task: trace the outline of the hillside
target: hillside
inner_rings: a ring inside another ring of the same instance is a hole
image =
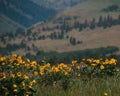
[[[105,0],[105,3],[101,0],[89,0],[76,6],[63,12],[57,13],[59,14],[49,22],[44,23],[44,22],[37,23],[30,27],[25,33],[19,34],[20,33],[13,35],[9,34],[2,36],[0,42],[1,46],[0,50],[3,50],[0,52],[8,52],[6,51],[18,53],[22,55],[29,54],[36,54],[40,51],[44,51],[49,52],[53,51],[62,52],[67,52],[79,50],[89,49],[102,47],[113,46],[120,48],[120,44],[119,40],[120,32],[119,33],[120,27],[120,13],[119,15],[120,9],[119,0],[109,1],[111,0]]]
[[[74,37],[78,40],[82,41],[84,43],[76,45],[75,46],[70,44],[68,39],[66,38],[62,40],[56,40],[52,39],[54,40],[47,39],[45,40],[31,41],[31,44],[34,43],[34,45],[38,47],[38,49],[40,49],[46,51],[55,51],[62,52],[80,50],[96,48],[103,47],[112,46],[116,46],[120,48],[120,44],[119,39],[120,34],[119,29],[120,31],[120,25],[117,26],[116,26],[109,28],[105,29],[101,28],[97,28],[93,30],[89,30],[87,29],[83,31],[79,32],[78,30],[73,30],[66,34],[70,37]],[[45,34],[49,33],[48,31],[47,33],[43,33]]]
[[[30,0],[40,5],[45,6],[45,7],[54,9],[58,11],[62,10],[67,9],[80,3],[85,1],[87,0],[59,0],[59,3],[58,0]]]
[[[90,48],[95,48],[99,47],[112,45],[117,46],[120,48],[119,39],[119,33],[120,27],[120,20],[116,21],[118,20],[115,19],[118,18],[120,19],[120,5],[119,0],[89,0],[87,1],[82,3],[74,7],[59,13],[58,13],[54,19],[54,20],[47,24],[40,24],[33,26],[33,27],[32,31],[48,37],[49,34],[51,37],[51,33],[53,33],[55,37],[57,33],[58,38],[60,33],[64,33],[63,40],[56,40],[56,36],[54,39],[50,40],[44,40],[40,42],[38,41],[37,40],[36,45],[43,50],[50,51],[57,51],[61,52],[65,51],[78,50]],[[77,39],[76,40],[81,42],[81,44],[75,45],[76,46],[70,45],[69,39],[72,37]],[[101,17],[103,21],[103,26],[99,25],[100,20]],[[94,27],[96,28],[93,28],[93,30],[91,25],[93,19],[95,24]],[[115,9],[114,10],[114,6],[116,6],[119,8]],[[106,21],[110,19],[114,21],[113,22],[109,21]],[[107,9],[111,9],[108,11],[103,11]],[[113,7],[112,11],[111,8],[111,7]],[[84,24],[87,24],[85,27]],[[114,23],[117,22],[119,22],[119,23]],[[104,23],[107,22],[106,24]],[[82,28],[80,27],[83,26]]]
[[[16,29],[22,28],[24,31],[24,27],[17,23],[13,21],[4,15],[2,14],[0,14],[0,34],[10,33],[13,32],[14,33],[18,30]]]
[[[70,18],[69,21],[70,21],[71,18],[71,21],[73,21],[75,19],[82,21],[86,19],[88,19],[88,20],[93,18],[95,17],[96,19],[100,17],[98,16],[107,16],[108,14],[111,15],[115,16],[119,14],[120,14],[120,7],[118,11],[111,11],[107,12],[103,11],[102,10],[109,7],[109,6],[114,5],[120,6],[120,1],[118,0],[89,0],[87,1],[82,3],[74,7],[69,9],[62,12],[57,15],[55,21],[60,19],[61,18]]]
[[[25,0],[27,1],[22,0],[18,1],[14,0],[0,0],[0,30],[1,33],[12,32],[16,32],[16,29],[22,26],[22,27],[25,26],[23,27],[28,27],[38,22],[44,21],[46,20],[57,12],[73,6],[86,0],[60,0],[60,2],[59,2],[56,0]]]
[[[4,14],[6,16],[15,22],[22,25],[22,26],[27,27],[31,26],[31,25],[36,23],[37,22],[43,21],[47,19],[48,17],[53,15],[54,13],[55,15],[55,10],[46,8],[47,7],[40,6],[36,4],[29,0],[18,0],[20,1],[14,0],[0,0],[0,13]]]

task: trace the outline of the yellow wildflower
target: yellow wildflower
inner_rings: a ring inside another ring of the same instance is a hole
[[[37,62],[35,61],[33,61],[31,62],[32,66],[36,66],[37,64]]]
[[[21,57],[22,56],[18,56],[17,60],[20,65],[23,61]]]
[[[36,71],[34,71],[34,76],[37,76],[38,74],[38,72]]]
[[[59,72],[60,71],[58,67],[54,66],[51,68],[51,72]]]
[[[0,57],[0,61],[4,61],[8,58],[5,57]]]
[[[105,61],[105,64],[109,64],[109,60],[107,58]]]
[[[25,64],[26,67],[30,67],[30,64]]]
[[[113,58],[112,58],[109,63],[112,64],[116,65],[117,60]]]
[[[14,88],[13,92],[17,92],[19,90],[15,89]]]
[[[50,67],[50,63],[48,63],[44,66],[46,67]]]
[[[102,66],[101,64],[100,69],[103,70],[104,68],[103,64]]]
[[[105,92],[103,95],[104,96],[108,96],[108,93]]]
[[[96,66],[98,65],[96,64],[91,64],[91,66],[95,67]]]
[[[24,88],[25,85],[25,82],[21,82],[21,84]]]
[[[68,75],[68,71],[67,73],[65,70],[64,75]]]
[[[6,73],[2,72],[2,75],[5,80],[6,77]]]
[[[27,58],[26,60],[29,64],[30,63],[30,59]]]
[[[15,77],[15,74],[10,74],[10,77],[13,78]]]
[[[96,63],[99,64],[100,62],[100,60],[96,60]]]
[[[20,77],[22,76],[22,73],[21,72],[17,72],[17,76]]]
[[[29,79],[29,76],[25,74],[23,76],[24,79]]]
[[[42,77],[45,73],[44,72],[40,72],[40,74]]]
[[[77,64],[77,60],[73,60],[72,62],[72,66],[75,66]]]
[[[32,83],[36,84],[36,80],[33,80]]]
[[[80,77],[80,73],[79,72],[78,77]]]
[[[17,54],[13,53],[15,54],[12,54],[13,57],[17,57]]]
[[[33,84],[31,81],[29,84],[29,88],[32,88]]]
[[[90,64],[93,60],[94,59],[87,59],[87,60]]]
[[[15,84],[13,84],[13,88],[17,88],[17,85]]]
[[[80,68],[80,66],[75,67],[79,70]]]
[[[3,62],[2,65],[3,67],[5,64],[5,62]]]
[[[24,96],[29,96],[29,94],[27,94]]]

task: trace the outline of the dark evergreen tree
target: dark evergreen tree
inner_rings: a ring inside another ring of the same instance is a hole
[[[95,29],[96,23],[96,22],[95,18],[93,18],[90,25],[90,29],[93,29],[91,30]]]
[[[57,33],[55,32],[54,32],[50,34],[50,38],[53,39],[58,39]]]
[[[107,21],[106,17],[104,17],[103,24],[103,28],[107,28]]]
[[[86,18],[83,25],[84,25],[84,28],[87,28],[88,26],[88,22]]]
[[[42,35],[42,40],[45,40],[46,36],[45,38],[45,35]]]
[[[57,33],[55,31],[53,34],[53,38],[56,39],[58,38]]]
[[[78,44],[76,42],[76,39],[72,37],[70,37],[70,44],[74,45]]]
[[[106,22],[107,23],[107,27],[111,27],[112,25],[112,19],[108,14]]]
[[[104,17],[100,16],[97,24],[98,27],[102,27],[103,23],[103,18]]]
[[[79,24],[79,32],[83,30],[84,27],[83,24]]]
[[[80,24],[77,20],[76,22],[75,20],[73,28],[74,27],[75,28],[79,28]]]

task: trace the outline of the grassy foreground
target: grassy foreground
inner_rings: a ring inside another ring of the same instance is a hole
[[[36,94],[36,96],[120,96],[120,72],[115,76],[111,77],[99,78],[94,78],[85,82],[86,81],[84,81],[80,78],[75,80],[73,84],[71,84],[71,86],[67,89],[69,90],[65,91],[60,87],[56,86],[52,86],[44,87],[39,86],[39,83],[37,86],[38,90]]]

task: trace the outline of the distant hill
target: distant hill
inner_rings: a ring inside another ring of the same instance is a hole
[[[71,7],[76,5],[82,2],[87,1],[85,0],[58,0],[60,1],[56,0],[30,0],[40,5],[45,6],[48,8],[51,8],[57,10],[57,11],[66,9],[71,8]]]
[[[73,21],[75,19],[81,21],[85,21],[83,20],[87,19],[89,20],[94,18],[98,19],[100,15],[101,16],[107,16],[108,14],[112,16],[118,16],[116,15],[120,14],[120,0],[87,0],[87,1],[77,5],[78,6],[75,6],[69,9],[57,14],[58,15],[54,18],[55,20],[55,21],[60,19],[61,18],[69,18],[69,21]],[[114,5],[118,6],[118,8],[115,12],[115,10],[106,12],[107,11],[103,11],[104,9],[108,9],[112,6]]]
[[[32,32],[33,32],[42,36],[45,35],[46,37],[46,38],[50,36],[51,40],[48,39],[35,41],[37,45],[36,46],[40,49],[47,51],[49,50],[55,51],[53,50],[60,51],[67,51],[76,50],[90,48],[95,48],[104,46],[114,45],[119,47],[120,48],[119,38],[120,20],[120,1],[118,0],[87,0],[87,1],[77,5],[71,8],[57,14],[50,22],[41,24],[37,24],[32,27]],[[100,26],[99,23],[102,17],[102,26]],[[75,39],[78,44],[79,45],[74,45],[74,43]],[[93,27],[95,27],[96,28],[92,28],[92,22],[94,22]],[[74,47],[70,44],[72,40]],[[110,11],[105,11],[106,9]],[[90,26],[88,27],[86,29],[86,26]],[[118,20],[115,19],[117,18]],[[82,29],[81,27],[82,25]]]
[[[19,24],[15,22],[9,18],[2,14],[0,14],[0,34],[10,33],[14,33],[20,28],[24,30],[24,27]]]
[[[75,5],[84,1],[87,1],[85,0],[60,0],[59,2],[56,0],[18,0],[20,1],[16,0],[0,0],[0,33],[12,32],[16,32],[16,29],[20,27],[25,27],[23,28],[28,27],[38,22],[44,21],[48,19],[48,18],[52,16],[57,12],[64,9],[69,8]]]
[[[22,26],[27,27],[31,26],[31,25],[36,23],[37,22],[43,21],[47,19],[50,15],[51,16],[56,13],[56,11],[52,9],[49,8],[49,9],[43,6],[40,6],[35,3],[31,2],[33,1],[27,0],[0,0],[0,13],[4,14],[6,16],[17,23],[21,24]]]

